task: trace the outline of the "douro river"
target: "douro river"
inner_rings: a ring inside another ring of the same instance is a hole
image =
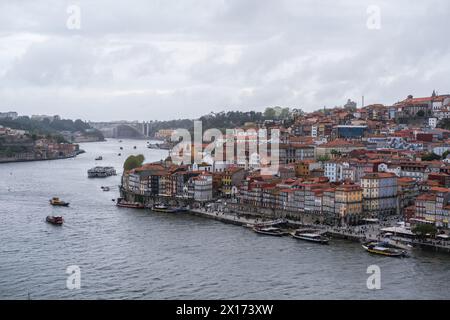
[[[167,155],[167,151],[146,149],[146,141],[110,140],[106,142],[80,144],[86,152],[73,159],[35,162],[0,164],[0,298],[7,299],[249,299],[405,299],[450,299],[450,255],[419,251],[404,260],[367,254],[359,244],[334,239],[327,247],[297,240],[287,237],[264,237],[244,228],[186,214],[173,215],[133,209],[117,208],[112,200],[117,197],[123,162],[129,154],[143,153],[148,161],[159,160]],[[96,165],[113,165],[117,170],[119,175],[102,179],[87,179],[87,170]],[[377,265],[381,270],[380,289],[367,289],[368,267]],[[70,274],[66,273],[68,266],[79,268],[79,289],[70,289]],[[46,215],[64,215],[65,225],[58,227],[45,223]],[[71,203],[68,208],[50,206],[48,201],[53,195]],[[110,186],[110,192],[103,192],[100,186]],[[103,161],[94,161],[101,154]]]

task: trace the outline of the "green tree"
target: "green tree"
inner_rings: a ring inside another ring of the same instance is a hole
[[[424,238],[428,236],[432,236],[433,237],[436,235],[437,231],[437,229],[435,225],[433,224],[427,224],[423,223],[425,224],[419,224],[414,227],[412,231],[415,234],[422,238]]]
[[[446,151],[442,154],[442,159],[446,159],[447,157],[450,153],[450,151],[448,150]]]
[[[419,117],[424,117],[425,114],[424,110],[419,110],[416,115]]]
[[[440,156],[432,152],[433,153],[428,153],[422,156],[421,160],[423,161],[427,161],[440,160],[441,158]]]
[[[265,109],[264,113],[264,117],[268,119],[271,119],[272,120],[276,118],[276,110],[273,108],[269,107]]]
[[[290,115],[290,110],[287,106],[287,108],[283,108],[280,113],[279,118],[280,119],[288,119]]]
[[[330,157],[327,155],[321,155],[323,156],[318,156],[317,159],[318,161],[322,162],[330,160]]]
[[[142,166],[143,163],[145,159],[143,155],[141,154],[135,156],[134,155],[130,155],[126,160],[123,167],[125,171],[128,171],[139,167]]]

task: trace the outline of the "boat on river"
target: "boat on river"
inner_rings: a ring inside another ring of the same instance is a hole
[[[272,226],[276,226],[282,224],[287,223],[287,220],[285,219],[279,219],[275,220],[261,222],[251,223],[244,225],[244,227],[251,228],[251,229],[256,228],[268,227]]]
[[[259,234],[265,235],[276,236],[282,236],[286,233],[279,228],[273,227],[256,227],[252,229],[254,230],[253,231]]]
[[[89,179],[90,178],[102,178],[112,176],[117,174],[115,169],[112,167],[105,167],[97,166],[93,168],[92,168],[87,171]]]
[[[170,213],[175,213],[179,211],[175,208],[170,207],[164,204],[156,204],[152,206],[151,210],[155,212]]]
[[[137,202],[129,202],[121,198],[118,198],[116,204],[116,206],[121,207],[130,208],[143,209],[146,207],[142,204]]]
[[[63,220],[62,216],[47,216],[46,218],[46,222],[56,225],[62,225],[64,222],[64,218]]]
[[[148,143],[147,146],[147,148],[151,149],[155,149],[170,150],[171,148],[171,144],[167,143]]]
[[[61,200],[57,197],[53,197],[53,198],[49,200],[49,203],[54,206],[62,206],[66,207],[69,206],[69,203]]]
[[[328,244],[329,240],[330,239],[318,233],[314,233],[310,232],[310,233],[297,230],[291,234],[292,237],[296,239],[303,240],[316,243],[323,244]]]
[[[367,242],[369,243],[364,243],[362,246],[367,252],[375,254],[393,257],[403,257],[407,256],[407,252],[404,250],[399,249],[395,248],[392,247],[388,244],[384,242]]]
[[[99,156],[94,159],[97,161],[103,160],[102,156]]]

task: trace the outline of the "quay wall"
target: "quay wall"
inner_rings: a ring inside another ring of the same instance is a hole
[[[334,230],[321,224],[316,223],[319,219],[320,223],[324,220],[322,216],[297,212],[289,212],[281,210],[275,210],[267,208],[257,208],[239,204],[231,204],[222,208],[222,212],[219,213],[213,210],[203,208],[206,203],[197,202],[192,199],[178,198],[159,196],[147,196],[137,195],[119,188],[121,197],[128,201],[139,202],[150,206],[159,202],[164,202],[174,206],[184,206],[189,205],[191,208],[188,213],[198,216],[219,221],[225,223],[241,226],[267,220],[273,220],[282,218],[287,220],[287,226],[290,228],[309,227],[323,230],[322,233],[333,238],[346,240],[355,242],[368,241],[376,241],[380,239],[369,239],[360,234],[350,234],[340,230]],[[413,241],[413,245],[417,248],[425,250],[446,253],[450,253],[450,246],[440,245],[429,243],[425,243],[418,241]]]

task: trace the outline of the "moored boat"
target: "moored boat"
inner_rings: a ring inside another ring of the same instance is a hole
[[[151,210],[155,212],[171,213],[175,213],[179,211],[175,208],[168,207],[167,205],[161,204],[156,204],[152,206]]]
[[[46,222],[56,225],[62,225],[64,221],[65,220],[61,217],[63,216],[47,216],[46,218]]]
[[[397,249],[391,247],[385,243],[373,242],[367,242],[369,243],[365,243],[361,246],[368,252],[371,253],[376,254],[393,257],[403,257],[407,256],[407,252],[404,250]]]
[[[116,204],[116,206],[121,207],[130,208],[143,209],[145,208],[143,204],[136,202],[129,202],[121,198],[118,198]]]
[[[255,228],[259,228],[266,227],[274,226],[286,223],[288,221],[285,219],[276,219],[278,220],[274,220],[262,222],[250,223],[243,226],[251,229]]]
[[[95,158],[96,161],[103,160],[102,156],[99,156]]]
[[[106,186],[102,186],[101,189],[106,192],[111,190],[110,189],[110,188]]]
[[[49,200],[50,204],[54,206],[65,206],[65,207],[69,206],[69,203],[64,201],[62,201],[57,197],[53,197],[53,198]]]
[[[291,234],[293,238],[303,240],[321,244],[328,244],[329,240],[328,238],[320,234],[316,233],[312,233],[300,232],[296,231]]]
[[[257,233],[265,235],[276,236],[282,236],[285,234],[280,228],[272,227],[256,227],[252,229]]]
[[[175,208],[177,212],[188,212],[189,210],[189,208],[187,207],[178,207],[176,208]]]

